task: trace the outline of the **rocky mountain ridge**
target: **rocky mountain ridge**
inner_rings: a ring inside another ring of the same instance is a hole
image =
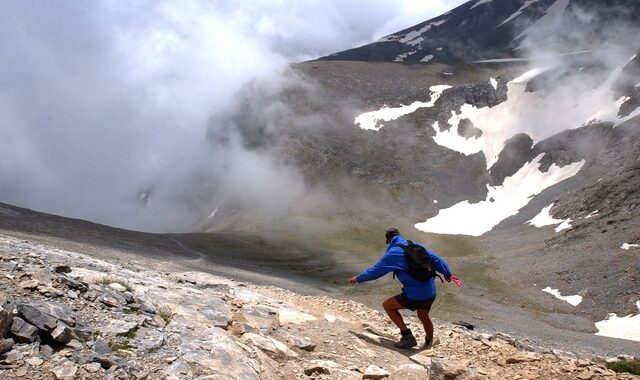
[[[606,368],[604,360],[532,345],[504,334],[483,334],[455,325],[438,323],[436,334],[441,343],[426,351],[394,349],[395,329],[382,313],[352,301],[343,301],[324,296],[305,296],[278,288],[258,286],[200,272],[168,272],[159,270],[131,254],[125,266],[3,235],[0,239],[0,264],[4,274],[0,281],[1,299],[0,316],[0,373],[6,378],[54,379],[426,379],[530,378],[631,379],[635,376],[616,373]],[[420,331],[418,319],[410,318],[409,322],[414,331]]]
[[[637,2],[626,0],[609,0],[605,1],[585,0],[472,0],[444,14],[411,27],[384,37],[370,44],[325,56],[320,60],[341,61],[375,61],[417,63],[469,63],[474,61],[524,59],[531,58],[531,49],[553,51],[559,55],[592,49],[609,39],[623,37],[614,35],[613,30],[622,30],[634,24],[640,12]]]

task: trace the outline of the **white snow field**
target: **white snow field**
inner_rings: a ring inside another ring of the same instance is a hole
[[[561,223],[564,221],[559,219],[555,219],[551,216],[550,211],[554,204],[553,203],[543,208],[541,212],[536,216],[527,222],[525,222],[536,227],[541,227],[551,225],[556,225]]]
[[[579,305],[582,301],[582,296],[578,295],[568,296],[562,296],[558,289],[552,289],[551,287],[547,287],[543,289],[542,290],[542,291],[553,295],[558,299],[562,300],[572,305],[573,306],[575,306]]]
[[[469,103],[461,106],[459,112],[453,111],[448,123],[451,128],[440,132],[440,125],[432,125],[436,132],[433,140],[438,144],[466,155],[484,152],[488,169],[496,162],[506,140],[518,133],[525,133],[531,137],[535,143],[568,129],[577,128],[593,120],[612,121],[618,124],[640,113],[640,108],[626,118],[618,118],[617,114],[621,103],[614,101],[611,87],[622,71],[623,65],[613,71],[605,83],[600,88],[577,91],[572,85],[567,88],[559,88],[543,96],[536,92],[525,92],[527,83],[536,76],[555,67],[553,64],[529,70],[507,84],[508,92],[508,100],[493,107],[477,108]],[[478,138],[473,137],[468,139],[458,135],[457,131],[460,120],[468,118],[475,127],[482,130],[482,136]]]
[[[459,234],[475,236],[480,236],[489,231],[503,220],[518,213],[520,209],[528,204],[533,197],[547,188],[575,175],[583,166],[586,162],[582,161],[561,167],[552,165],[546,173],[539,171],[540,161],[545,154],[541,154],[525,165],[512,176],[506,178],[501,186],[494,187],[487,185],[488,194],[486,200],[473,204],[466,201],[461,202],[449,208],[440,210],[436,216],[421,223],[415,224],[416,229],[426,232],[444,234]]]
[[[594,323],[598,331],[595,335],[605,336],[615,338],[631,340],[636,341],[640,341],[640,313],[635,316],[631,314],[623,317],[618,317],[615,313],[610,313],[607,319]],[[640,300],[635,304],[640,311]]]
[[[381,121],[387,121],[394,120],[401,116],[409,114],[417,110],[417,109],[426,107],[429,108],[433,106],[444,90],[451,88],[449,85],[436,85],[429,88],[431,92],[429,102],[422,102],[418,101],[414,102],[409,105],[403,105],[399,107],[384,107],[377,111],[373,111],[361,114],[354,119],[354,122],[364,130],[372,130],[377,131],[384,126]]]

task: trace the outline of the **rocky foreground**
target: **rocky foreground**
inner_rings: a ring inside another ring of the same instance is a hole
[[[603,359],[580,358],[573,354],[536,347],[502,334],[481,334],[456,325],[439,325],[436,332],[440,343],[427,351],[393,349],[396,330],[381,313],[354,302],[315,296],[305,296],[275,287],[261,287],[199,272],[163,272],[149,269],[147,265],[131,261],[124,267],[79,253],[64,251],[0,235],[0,368],[0,378],[55,379],[426,379],[624,379],[639,378],[628,374],[618,374],[606,368]],[[414,332],[422,332],[416,319],[409,319]]]

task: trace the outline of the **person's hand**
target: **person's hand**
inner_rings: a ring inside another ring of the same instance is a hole
[[[453,281],[456,285],[462,287],[463,285],[462,281],[460,279],[453,275],[449,276],[451,277],[446,278],[446,281],[449,282]]]
[[[351,284],[355,284],[357,283],[356,278],[356,276],[354,276],[350,278],[349,281]]]

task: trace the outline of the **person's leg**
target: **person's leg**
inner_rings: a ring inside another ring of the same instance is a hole
[[[433,324],[429,316],[429,310],[423,309],[418,309],[417,312],[418,317],[422,323],[423,326],[425,331],[426,337],[428,341],[432,341],[433,340],[434,328]]]
[[[386,312],[391,320],[399,327],[401,331],[406,331],[407,327],[404,321],[402,316],[398,310],[404,308],[396,299],[395,297],[392,297],[383,302],[383,307]]]

